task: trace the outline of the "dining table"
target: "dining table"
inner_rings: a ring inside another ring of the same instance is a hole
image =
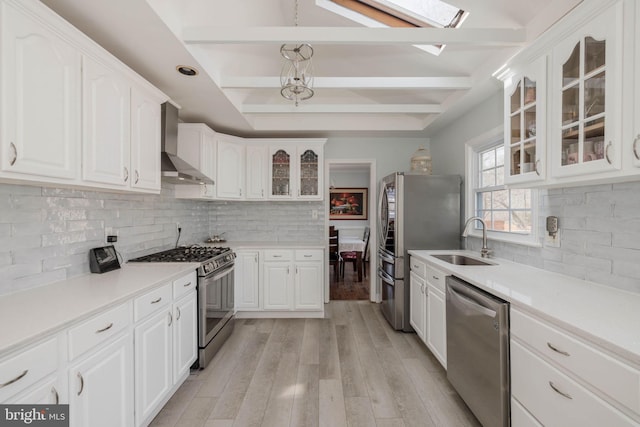
[[[339,235],[339,253],[348,252],[355,252],[356,256],[356,270],[358,274],[358,282],[362,281],[363,271],[363,253],[365,249],[366,243],[365,241],[358,237],[349,236],[345,236]]]

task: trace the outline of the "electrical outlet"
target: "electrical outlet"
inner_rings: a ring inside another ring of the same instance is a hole
[[[105,227],[104,232],[105,233],[104,237],[104,241],[107,243],[109,243],[109,236],[111,236],[113,235],[113,231],[112,227]]]

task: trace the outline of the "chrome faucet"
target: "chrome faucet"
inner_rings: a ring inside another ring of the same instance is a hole
[[[482,218],[477,216],[473,216],[466,221],[462,235],[463,237],[467,237],[468,233],[468,227],[471,222],[475,220],[481,222],[483,230],[482,241],[481,256],[484,258],[489,258],[492,252],[487,245],[487,230],[486,225]]]

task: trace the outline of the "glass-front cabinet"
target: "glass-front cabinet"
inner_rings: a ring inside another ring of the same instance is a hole
[[[552,73],[553,83],[553,125],[551,134],[552,148],[552,174],[557,177],[612,171],[621,168],[621,106],[622,55],[621,51],[622,37],[622,3],[618,3],[583,27],[554,48]]]
[[[505,160],[505,183],[512,184],[544,180],[546,168],[545,156],[546,150],[546,122],[545,118],[546,104],[546,75],[547,57],[544,56],[511,77],[505,80],[505,150],[506,155]]]
[[[271,146],[269,150],[269,199],[299,199],[322,200],[322,181],[324,163],[323,158],[323,148],[322,143],[294,143],[290,142]]]
[[[634,42],[635,54],[635,62],[632,73],[635,79],[635,93],[633,105],[633,122],[632,134],[629,140],[632,144],[631,149],[632,160],[633,164],[636,168],[640,168],[640,83],[637,79],[637,77],[640,72],[640,43]],[[635,36],[636,37],[640,36],[640,30],[636,29],[640,27],[640,3],[636,1],[635,6],[636,10],[635,17],[636,31]],[[628,155],[628,148],[624,155]]]

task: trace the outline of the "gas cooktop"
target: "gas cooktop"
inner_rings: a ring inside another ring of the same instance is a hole
[[[180,247],[163,251],[132,259],[128,262],[193,262],[202,263],[198,273],[205,275],[220,269],[234,263],[235,255],[230,248],[201,246],[194,245],[189,247]]]

